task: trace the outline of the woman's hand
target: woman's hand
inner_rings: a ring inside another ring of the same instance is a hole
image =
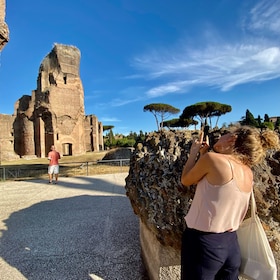
[[[206,138],[204,142],[203,140],[204,136],[204,132],[202,130],[200,133],[199,139],[195,139],[192,144],[190,151],[190,155],[197,155],[199,152],[201,156],[202,155],[208,152],[209,148],[209,138],[206,134]]]
[[[181,177],[181,182],[183,186],[190,186],[197,183],[203,176],[205,176],[207,168],[198,168],[197,170],[193,171],[193,169],[196,165],[197,159],[198,154],[203,155],[207,153],[209,149],[209,139],[207,135],[204,142],[203,140],[204,136],[204,132],[202,130],[200,133],[199,139],[194,139],[190,149],[190,151],[188,159],[183,169],[183,171]],[[199,157],[198,162],[202,161]]]

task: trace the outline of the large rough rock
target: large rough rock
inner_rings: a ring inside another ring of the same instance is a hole
[[[183,219],[189,208],[195,190],[194,187],[187,189],[184,193],[181,191],[182,187],[180,180],[181,171],[187,158],[187,152],[190,146],[190,136],[183,131],[175,133],[171,131],[166,132],[152,133],[147,136],[143,145],[139,144],[131,157],[129,174],[126,180],[126,185],[127,195],[130,199],[134,212],[141,220],[157,237],[160,242],[164,245],[180,248],[180,242],[181,234],[184,228],[184,223]]]
[[[126,185],[125,187],[133,209],[135,213],[162,245],[171,247],[180,250],[181,242],[181,234],[185,227],[184,217],[190,207],[195,190],[195,186],[182,190],[182,186],[180,182],[181,173],[184,165],[187,159],[192,138],[189,131],[163,131],[156,133],[152,133],[147,136],[143,144],[139,144],[132,155],[131,160],[129,174],[126,179]],[[279,205],[280,201],[279,197],[280,175],[280,152],[271,151],[267,155],[266,160],[254,168],[255,194],[259,215],[263,223],[265,229],[277,262],[279,263],[280,253],[280,241],[279,228],[280,216]]]

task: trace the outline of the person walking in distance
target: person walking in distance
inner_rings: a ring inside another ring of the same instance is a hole
[[[59,165],[60,153],[55,150],[55,146],[53,145],[51,146],[51,150],[48,154],[49,164],[48,169],[49,181],[50,185],[53,181],[53,174],[55,177],[55,184],[57,183],[58,179],[59,169]]]

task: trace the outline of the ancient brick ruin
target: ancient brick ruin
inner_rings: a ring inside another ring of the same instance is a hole
[[[0,0],[0,51],[1,51],[9,40],[9,30],[7,25],[5,21],[6,9],[6,1],[4,0]]]
[[[1,143],[1,159],[9,160],[18,157],[45,157],[49,151],[51,145],[55,145],[57,149],[64,155],[79,155],[87,152],[103,150],[103,127],[95,115],[89,115],[85,116],[84,107],[84,93],[81,79],[79,74],[80,60],[80,51],[76,47],[67,45],[55,44],[52,50],[43,60],[40,66],[37,81],[37,89],[33,91],[31,96],[27,95],[23,95],[15,104],[15,110],[13,115],[0,115]]]

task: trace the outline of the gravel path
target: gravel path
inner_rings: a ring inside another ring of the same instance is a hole
[[[142,280],[146,279],[141,257],[141,252],[139,240],[139,228],[138,219],[133,212],[129,200],[126,196],[124,186],[126,173],[85,177],[60,178],[58,185],[48,184],[48,180],[10,181],[0,183],[0,280],[20,280],[24,279],[33,280],[53,279],[60,280],[85,280],[90,279],[103,280]]]

